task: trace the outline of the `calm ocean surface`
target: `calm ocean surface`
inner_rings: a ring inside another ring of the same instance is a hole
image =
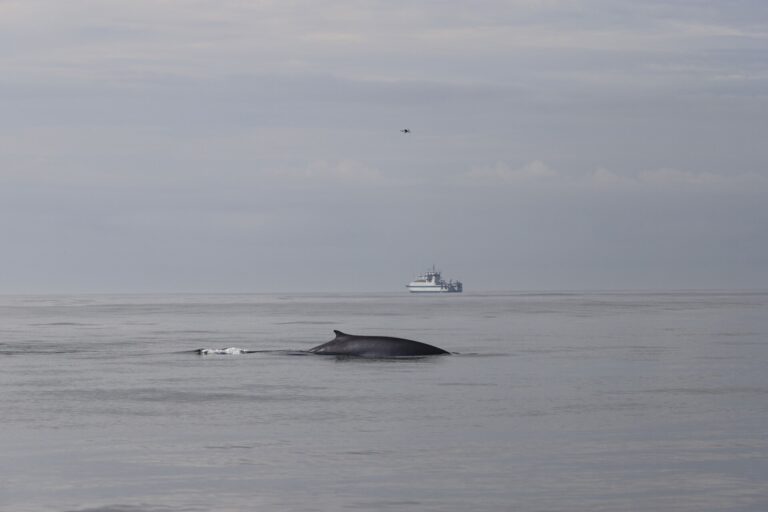
[[[428,511],[768,511],[768,292],[669,292],[665,293],[471,293],[426,297],[403,294],[0,296],[0,510],[104,512],[409,510]],[[356,334],[390,335],[420,340],[461,354],[408,360],[361,360],[282,353],[201,356],[186,351],[201,348],[224,348],[304,350],[333,338],[333,328]]]

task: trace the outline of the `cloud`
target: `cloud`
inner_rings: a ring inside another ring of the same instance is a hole
[[[493,185],[499,183],[511,184],[530,183],[555,180],[560,177],[559,173],[540,161],[536,160],[517,168],[512,167],[508,164],[504,162],[498,162],[494,165],[489,167],[475,167],[459,178],[459,182],[470,185]]]
[[[707,9],[708,2],[669,6],[657,1],[639,7],[636,2],[552,1],[522,1],[484,0],[468,6],[461,2],[365,2],[320,0],[291,2],[248,2],[225,0],[100,2],[91,0],[70,0],[63,2],[28,0],[24,2],[3,2],[0,26],[14,44],[5,44],[6,76],[83,82],[97,80],[114,83],[142,83],[155,74],[191,77],[236,75],[244,69],[257,67],[262,72],[326,72],[335,76],[422,80],[447,80],[465,76],[466,67],[481,61],[489,66],[484,72],[518,82],[522,76],[508,59],[523,58],[536,51],[534,79],[540,72],[565,78],[572,76],[571,57],[604,58],[606,54],[626,53],[608,66],[596,67],[592,75],[620,77],[662,76],[663,69],[639,66],[672,55],[682,56],[719,47],[720,42],[730,48],[741,45],[764,46],[768,31],[748,13],[761,8],[759,4],[732,6],[721,20],[707,12],[723,10],[718,7]],[[719,76],[735,75],[728,59],[718,59]],[[491,62],[508,64],[491,70]]]
[[[683,188],[752,187],[763,187],[768,185],[768,178],[755,173],[719,173],[707,171],[700,172],[667,168],[651,170],[644,170],[631,174],[621,174],[604,169],[599,169],[593,172],[587,178],[590,183],[601,187],[619,186],[630,187]]]
[[[721,184],[728,181],[728,177],[710,172],[698,172],[684,171],[676,169],[659,169],[639,172],[636,178],[640,183],[665,186],[666,185],[714,185]]]
[[[263,173],[279,182],[298,184],[336,184],[360,186],[375,186],[383,183],[383,177],[380,171],[362,162],[348,159],[342,159],[337,161],[315,160],[302,167],[292,167],[272,168]]]
[[[511,268],[524,268],[535,285],[541,253],[563,255],[558,264],[565,277],[573,274],[573,251],[602,256],[618,234],[627,238],[625,257],[654,246],[656,226],[634,239],[650,212],[674,242],[696,235],[705,249],[710,238],[720,247],[764,261],[765,204],[767,155],[764,139],[768,73],[765,63],[768,5],[764,0],[698,1],[564,0],[393,1],[377,0],[133,0],[125,3],[96,0],[0,0],[0,209],[8,250],[0,256],[21,290],[36,279],[45,290],[49,281],[20,264],[35,256],[57,268],[57,250],[65,245],[85,263],[72,262],[71,286],[92,275],[93,247],[102,244],[138,270],[162,257],[119,254],[160,242],[168,261],[158,279],[178,260],[188,261],[190,269],[204,269],[218,259],[236,275],[261,267],[278,269],[288,259],[337,284],[352,270],[391,265],[391,247],[414,247],[412,239],[432,238],[400,257],[410,273],[414,258],[431,261],[437,251],[466,259],[466,268],[485,267],[491,286]],[[323,244],[328,250],[325,264],[301,259]],[[481,253],[498,257],[498,265],[477,264]],[[528,248],[530,259],[515,266],[521,245]],[[132,284],[111,270],[100,277]],[[622,272],[629,268],[618,255],[612,263]],[[243,257],[241,269],[228,262],[232,255]],[[689,250],[679,250],[686,269]],[[754,230],[742,236],[732,226]],[[265,276],[254,275],[254,290]],[[571,251],[561,242],[571,236]]]
[[[600,190],[620,187],[629,188],[665,188],[744,187],[748,188],[768,186],[768,177],[755,173],[720,173],[708,171],[696,171],[667,168],[642,170],[635,172],[619,172],[602,168],[586,173],[569,173],[559,172],[540,160],[535,160],[520,167],[514,167],[505,162],[498,162],[491,166],[478,166],[458,176],[453,183],[460,186],[486,187],[538,184],[539,188],[549,186],[563,187],[569,186],[575,189],[589,188]]]
[[[626,185],[632,183],[631,179],[603,168],[599,168],[586,178],[595,185],[600,186],[609,186]]]

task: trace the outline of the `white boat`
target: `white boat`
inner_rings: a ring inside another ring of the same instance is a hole
[[[446,281],[442,279],[440,271],[436,270],[434,266],[432,270],[420,275],[406,286],[411,293],[461,293],[463,290],[463,284],[459,281],[450,280]]]

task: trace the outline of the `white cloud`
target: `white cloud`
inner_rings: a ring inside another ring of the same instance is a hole
[[[511,166],[504,162],[498,162],[494,165],[489,167],[478,167],[474,168],[464,175],[460,177],[459,181],[468,184],[480,185],[484,184],[491,185],[498,183],[516,184],[538,182],[552,180],[560,177],[559,173],[540,161],[536,160],[517,168]]]
[[[649,170],[638,173],[636,178],[638,182],[646,184],[657,185],[716,185],[728,181],[728,177],[709,172],[700,172],[684,171],[676,169],[660,169],[656,170]]]
[[[383,180],[382,174],[375,168],[362,162],[349,159],[342,159],[337,161],[315,160],[301,168],[294,168],[288,167],[271,169],[265,172],[266,175],[279,181],[294,183],[314,184],[331,183],[361,186],[368,186],[381,184]]]
[[[610,186],[614,185],[640,187],[661,187],[682,189],[687,188],[743,187],[760,187],[768,185],[768,178],[755,173],[720,173],[708,171],[697,171],[663,168],[664,169],[643,170],[636,173],[623,175],[603,169],[598,170],[591,174],[590,180],[594,185]]]
[[[755,187],[768,186],[768,177],[755,173],[720,173],[708,171],[693,171],[668,168],[643,170],[636,172],[619,172],[603,168],[588,173],[568,173],[556,171],[539,159],[520,167],[514,167],[505,162],[498,162],[491,166],[478,166],[458,176],[454,183],[461,186],[487,186],[537,184],[541,187],[552,186],[568,186],[581,189],[585,187],[603,190],[620,187],[627,188],[636,188],[663,187],[681,189],[699,187]]]
[[[0,27],[13,38],[13,44],[5,44],[6,75],[68,80],[143,81],[146,73],[171,74],[178,76],[232,75],[257,66],[260,72],[295,71],[316,72],[325,71],[338,76],[387,76],[391,79],[449,79],[464,75],[463,68],[478,59],[491,59],[502,66],[493,72],[503,74],[507,58],[538,50],[565,52],[630,52],[630,57],[614,67],[602,67],[600,76],[627,74],[639,56],[663,55],[712,49],[713,41],[738,39],[746,44],[765,44],[766,27],[738,25],[738,20],[716,23],[710,19],[696,19],[704,9],[655,5],[646,8],[618,1],[609,6],[589,1],[480,1],[469,6],[459,2],[335,2],[328,0],[288,2],[222,0],[109,2],[88,0],[0,2]],[[567,69],[540,62],[539,71],[571,76]],[[453,66],[442,66],[437,77],[435,67],[442,60],[450,60]],[[520,79],[510,68],[505,80]],[[402,66],[408,59],[425,65]],[[645,69],[644,73],[659,74],[663,69]]]
[[[614,186],[631,184],[633,180],[606,169],[600,168],[587,177],[587,180],[593,184],[599,186]]]

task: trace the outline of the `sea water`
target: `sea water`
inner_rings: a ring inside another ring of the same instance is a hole
[[[57,511],[98,512],[409,510],[430,511],[767,511],[768,503],[768,292],[652,292],[648,293],[473,293],[420,296],[403,294],[3,296],[0,305],[0,510],[17,512]],[[409,359],[348,359],[299,353],[333,338],[333,328],[350,333],[404,337],[435,345],[459,354]],[[213,349],[207,356],[192,352],[200,348]]]

